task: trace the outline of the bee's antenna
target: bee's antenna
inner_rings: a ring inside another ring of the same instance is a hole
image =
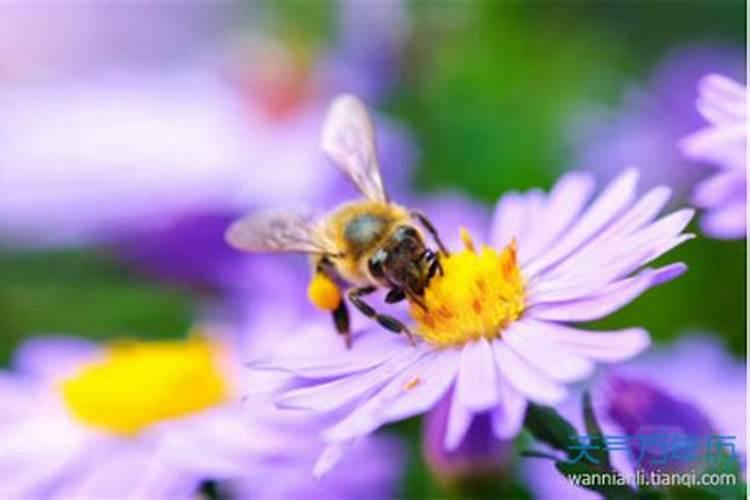
[[[421,212],[414,210],[411,212],[411,216],[415,218],[430,234],[433,240],[434,240],[442,254],[448,255],[449,253],[446,247],[443,243],[439,235],[437,230],[427,216]]]

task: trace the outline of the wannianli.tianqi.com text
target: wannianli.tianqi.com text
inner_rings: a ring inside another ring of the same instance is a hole
[[[683,487],[726,486],[736,485],[737,479],[736,475],[731,473],[699,473],[695,472],[675,473],[670,473],[654,471],[650,472],[638,471],[634,474],[623,475],[612,472],[591,472],[565,475],[571,485],[582,487],[623,486],[639,487],[644,486],[657,487],[672,487],[676,486]]]

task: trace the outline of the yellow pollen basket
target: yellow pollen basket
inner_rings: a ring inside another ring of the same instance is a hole
[[[523,281],[516,257],[516,242],[512,242],[500,252],[485,245],[477,252],[468,233],[463,228],[461,235],[465,246],[464,250],[440,258],[444,274],[437,273],[431,280],[424,294],[425,309],[413,302],[409,303],[411,314],[417,323],[416,333],[429,343],[441,347],[462,345],[469,341],[481,338],[492,339],[500,337],[503,329],[518,318],[523,311],[525,298]]]
[[[229,400],[229,388],[224,376],[217,365],[220,353],[220,347],[200,337],[181,341],[131,342],[111,345],[103,360],[94,362],[86,366],[74,376],[62,381],[60,387],[64,401],[72,415],[82,422],[122,436],[131,436],[154,424],[167,420],[187,416],[219,405]]]
[[[342,300],[339,288],[328,276],[323,273],[316,273],[311,280],[307,290],[309,300],[318,308],[324,311],[333,311],[337,309]]]

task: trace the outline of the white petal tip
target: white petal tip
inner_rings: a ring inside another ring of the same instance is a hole
[[[313,470],[313,478],[317,481],[321,480],[341,459],[351,443],[337,443],[333,444],[329,444],[323,451],[315,463]]]
[[[696,212],[695,209],[690,208],[686,208],[681,210],[681,214],[682,212],[688,223],[694,217]]]
[[[651,343],[650,336],[646,330],[642,329],[634,329],[632,335],[632,343],[630,349],[631,356],[636,356],[644,351],[649,347]]]
[[[618,177],[620,179],[624,181],[625,179],[629,183],[636,184],[640,176],[640,168],[633,165],[630,165],[625,168]]]
[[[650,336],[647,331],[641,328],[632,328],[621,332],[617,343],[618,355],[608,359],[600,360],[606,363],[621,362],[636,357],[647,349],[651,344]]]

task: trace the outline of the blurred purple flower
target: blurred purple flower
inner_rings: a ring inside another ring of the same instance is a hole
[[[251,279],[251,273],[242,270],[252,265],[246,255],[228,246],[224,241],[223,235],[226,228],[235,218],[234,213],[226,214],[217,212],[211,213],[206,212],[192,215],[188,214],[176,218],[169,227],[156,233],[148,232],[125,239],[120,247],[121,256],[127,261],[132,262],[136,269],[159,279],[209,289],[241,288],[251,285],[242,281]]]
[[[733,436],[740,467],[744,471],[746,434],[746,368],[743,362],[730,355],[713,336],[688,336],[670,347],[655,350],[634,361],[610,369],[603,373],[593,388],[593,395],[595,410],[604,434],[610,436],[653,434],[703,439],[713,435]],[[525,474],[534,493],[540,498],[599,498],[595,493],[573,487],[548,460],[530,459],[526,461]],[[699,460],[693,463],[672,462],[657,466],[648,460],[656,454],[660,460],[663,453],[663,445],[660,450],[651,450],[651,456],[644,456],[640,465],[645,470],[659,469],[664,472],[680,472],[705,465]],[[557,409],[579,429],[583,428],[579,399],[572,400]],[[610,454],[614,466],[623,474],[632,475],[636,467],[625,449]],[[638,456],[640,449],[631,450],[633,458]]]
[[[32,4],[9,2],[0,6],[0,81],[36,81],[94,74],[106,68],[130,69],[167,66],[184,63],[196,53],[218,45],[232,21],[237,9],[228,3],[129,3],[104,4],[93,2],[69,3],[39,2]]]
[[[683,139],[680,145],[685,154],[696,161],[712,165],[719,171],[699,184],[694,192],[693,198],[696,205],[707,210],[701,221],[701,226],[706,233],[717,238],[728,239],[740,239],[746,236],[747,199],[747,88],[739,83],[721,75],[711,74],[701,80],[697,109],[710,125]]]
[[[330,86],[339,90],[372,99],[381,97],[392,88],[398,79],[401,61],[410,32],[410,21],[405,3],[399,0],[385,2],[362,2],[355,0],[344,0],[339,3],[338,16],[338,39],[331,53],[321,66],[323,76],[330,81]]]
[[[578,168],[593,169],[606,179],[614,177],[623,168],[636,164],[641,169],[643,186],[648,187],[664,184],[674,189],[676,201],[683,200],[701,175],[699,166],[685,159],[675,144],[681,137],[701,124],[701,118],[692,106],[696,99],[695,82],[709,71],[720,71],[733,75],[744,75],[744,56],[741,51],[728,48],[704,46],[688,46],[671,52],[653,72],[645,85],[639,88],[632,88],[625,94],[622,104],[614,109],[591,106],[574,115],[570,142],[573,150],[573,167]]]
[[[380,438],[360,442],[347,466],[322,482],[315,482],[309,471],[322,446],[315,431],[320,425],[309,419],[283,415],[261,400],[239,401],[248,385],[239,375],[242,365],[236,354],[222,350],[217,338],[212,338],[209,350],[199,340],[143,342],[104,348],[75,338],[32,338],[17,351],[14,371],[0,374],[0,433],[4,447],[0,459],[0,491],[4,497],[107,498],[193,498],[204,481],[214,481],[230,493],[258,498],[350,498],[364,495],[375,498],[391,498],[401,470],[401,448],[389,439]],[[227,392],[220,398],[214,398],[216,377]],[[185,406],[186,401],[200,404]]]
[[[715,434],[709,421],[699,409],[690,404],[674,398],[646,380],[636,378],[631,379],[612,376],[608,381],[609,398],[607,402],[608,417],[627,435],[654,435],[663,436],[668,439],[707,436]],[[639,467],[647,471],[680,472],[693,468],[689,462],[674,461],[660,464],[660,457],[664,455],[664,443],[642,443],[635,441],[630,443],[631,457],[637,457]]]
[[[502,472],[512,459],[513,447],[511,440],[499,440],[493,432],[491,415],[489,413],[475,417],[466,433],[463,441],[455,450],[449,451],[445,449],[444,445],[448,424],[452,396],[449,392],[426,417],[423,426],[422,448],[426,463],[440,480],[448,482],[486,475],[495,475]]]
[[[417,344],[412,348],[405,338],[372,331],[355,333],[354,348],[348,352],[325,328],[314,329],[287,351],[254,363],[257,370],[277,370],[291,374],[295,383],[275,399],[280,407],[347,414],[323,434],[333,450],[322,457],[315,472],[320,475],[333,465],[347,443],[388,423],[430,411],[449,391],[453,390],[443,446],[447,452],[457,450],[476,415],[490,414],[495,435],[502,440],[519,432],[528,400],[548,404],[559,402],[567,395],[563,384],[583,379],[591,373],[595,362],[616,362],[638,355],[649,343],[647,332],[639,328],[594,333],[563,324],[598,320],[623,307],[651,287],[676,277],[686,269],[682,263],[653,269],[642,267],[692,236],[681,233],[693,214],[686,209],[655,220],[670,196],[669,188],[655,188],[639,199],[636,195],[637,171],[624,172],[589,204],[594,188],[593,177],[575,172],[562,178],[548,196],[540,191],[507,194],[498,203],[489,240],[493,248],[504,249],[501,254],[485,246],[476,254],[472,244],[466,242],[467,249],[444,258],[445,275],[434,277],[425,295],[428,313],[412,306]],[[441,314],[428,316],[433,309]]]
[[[262,110],[248,107],[239,91],[210,72],[195,68],[167,75],[102,78],[94,82],[0,90],[0,141],[2,145],[0,191],[0,229],[7,236],[39,242],[82,242],[105,239],[131,231],[160,230],[175,217],[203,212],[238,210],[251,206],[329,199],[344,184],[335,170],[326,165],[317,145],[325,101],[308,102],[293,115],[279,121],[269,121]],[[407,147],[394,128],[380,127],[386,171],[406,172]]]
[[[264,265],[256,258],[233,251],[224,243],[224,223],[257,206],[308,204],[328,208],[356,193],[342,176],[327,163],[319,149],[320,126],[330,95],[355,83],[334,71],[331,77],[325,70],[339,55],[313,54],[261,34],[248,41],[221,48],[218,64],[194,61],[123,74],[102,70],[85,79],[54,79],[38,84],[0,87],[0,105],[5,110],[0,119],[0,169],[0,235],[4,244],[43,245],[105,244],[137,269],[158,278],[203,289],[235,292],[249,289]],[[407,130],[379,115],[376,120],[381,161],[390,192],[399,198],[406,191],[414,150]],[[343,36],[340,46],[342,63],[365,50],[359,37]],[[381,31],[373,43],[398,43],[399,37]],[[388,18],[396,5],[373,9]],[[350,68],[366,72],[366,60]],[[379,92],[358,89],[374,98]]]

